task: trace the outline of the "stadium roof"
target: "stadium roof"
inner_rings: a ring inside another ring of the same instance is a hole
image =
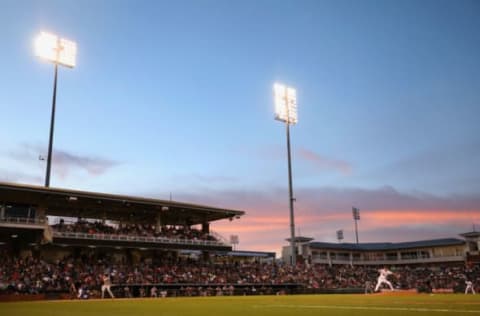
[[[461,245],[466,244],[464,240],[453,238],[448,238],[444,239],[439,239],[419,241],[408,242],[390,243],[361,243],[357,244],[351,243],[338,243],[316,242],[309,243],[311,248],[324,249],[340,250],[359,251],[379,251],[400,250],[418,248],[426,247],[443,246],[450,246]]]
[[[142,221],[153,221],[156,215],[160,213],[162,224],[185,224],[194,225],[217,220],[238,218],[246,213],[244,211],[166,200],[100,193],[57,188],[0,182],[0,203],[13,203],[29,205],[45,209],[46,215],[69,217],[96,218],[104,218],[110,220],[118,220],[127,221],[131,220]]]
[[[475,238],[480,237],[480,232],[474,231],[470,232],[469,232],[461,234],[460,235],[466,238]]]

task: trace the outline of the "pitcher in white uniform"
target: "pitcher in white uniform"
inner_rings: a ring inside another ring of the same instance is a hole
[[[379,275],[377,281],[376,287],[375,288],[375,292],[377,292],[382,284],[387,284],[392,292],[394,290],[392,285],[390,281],[388,281],[387,277],[392,274],[393,274],[391,271],[386,268],[384,268],[379,270]]]

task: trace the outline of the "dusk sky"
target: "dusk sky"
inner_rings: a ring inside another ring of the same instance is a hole
[[[274,120],[273,84],[278,81],[297,88],[299,123],[291,128],[293,183],[297,233],[321,241],[336,241],[335,231],[343,228],[346,243],[355,239],[351,207],[360,207],[359,237],[361,242],[388,242],[453,237],[480,226],[480,1],[443,0],[311,1],[202,1],[66,0],[52,1],[0,0],[0,181],[43,185],[46,165],[38,156],[47,156],[54,66],[34,56],[33,40],[42,30],[54,33],[78,43],[77,67],[59,69],[51,187],[150,197],[187,202],[244,210],[247,214],[239,220],[214,223],[211,228],[226,237],[239,234],[241,250],[279,251],[289,234],[288,184],[285,125]]]

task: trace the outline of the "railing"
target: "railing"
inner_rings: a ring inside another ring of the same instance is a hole
[[[47,219],[36,218],[16,217],[3,217],[5,218],[0,218],[0,223],[22,224],[41,225],[43,225],[47,223]]]
[[[216,239],[225,244],[230,245],[230,243],[225,237],[218,233],[214,231],[211,231],[210,229],[209,235],[213,236]]]
[[[348,260],[330,259],[330,261],[326,258],[320,258],[313,256],[312,259],[313,263],[324,264],[343,264],[364,265],[368,265],[401,264],[407,264],[430,263],[449,262],[462,261],[466,258],[462,256],[448,256],[440,257],[420,258],[412,259],[390,260],[354,260],[350,261]]]
[[[53,237],[62,238],[68,238],[88,240],[120,241],[135,242],[141,242],[161,244],[175,244],[188,245],[211,246],[231,247],[231,246],[221,235],[214,233],[213,236],[218,239],[218,241],[195,239],[174,238],[141,236],[131,235],[107,234],[96,233],[92,234],[88,233],[68,232],[63,232],[52,230]],[[27,225],[46,225],[48,223],[47,219],[39,218],[11,217],[0,218],[0,224]]]
[[[137,242],[141,242],[163,244],[173,244],[190,245],[213,246],[219,246],[226,247],[230,246],[229,244],[218,241],[203,240],[187,239],[176,238],[158,237],[152,237],[129,235],[105,234],[95,233],[93,234],[89,233],[67,232],[53,231],[53,237],[60,238],[68,238],[75,239],[92,240],[115,241]]]

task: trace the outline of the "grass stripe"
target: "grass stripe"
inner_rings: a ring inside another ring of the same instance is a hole
[[[252,307],[259,308],[285,308],[308,309],[331,309],[354,310],[365,310],[388,311],[400,311],[423,312],[427,312],[450,313],[465,313],[480,314],[480,310],[470,310],[448,309],[422,308],[391,307],[379,307],[369,306],[371,307],[363,306],[352,306],[330,305],[255,305]]]

